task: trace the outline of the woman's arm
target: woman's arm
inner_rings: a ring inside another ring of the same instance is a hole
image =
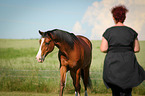
[[[102,36],[102,40],[101,44],[100,49],[103,53],[107,53],[108,47],[108,41],[103,37]]]
[[[140,51],[140,45],[137,37],[134,42],[134,52],[136,53]]]

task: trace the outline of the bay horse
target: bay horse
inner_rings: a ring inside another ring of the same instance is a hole
[[[80,88],[81,90],[80,81],[80,77],[82,77],[85,89],[85,96],[89,96],[87,94],[87,87],[91,87],[91,82],[89,74],[90,64],[91,66],[92,52],[92,45],[90,41],[90,40],[83,36],[77,35],[79,36],[76,36],[72,33],[67,32],[62,30],[56,29],[48,31],[44,32],[41,32],[39,29],[39,32],[42,37],[40,40],[40,47],[38,53],[36,57],[37,61],[42,63],[45,59],[45,58],[48,54],[49,53],[53,51],[55,45],[59,49],[58,56],[60,64],[60,73],[61,77],[60,88],[60,96],[63,96],[63,90],[65,85],[66,73],[68,71],[70,71],[70,74],[73,80],[73,84],[75,88],[75,96],[80,96]]]

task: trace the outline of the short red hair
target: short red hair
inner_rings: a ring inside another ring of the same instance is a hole
[[[124,5],[118,5],[120,6],[116,6],[111,9],[111,14],[112,12],[114,19],[115,17],[116,23],[121,22],[123,23],[126,17],[126,12],[127,14],[128,10]]]

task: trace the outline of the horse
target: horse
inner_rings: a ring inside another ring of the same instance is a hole
[[[80,77],[82,77],[83,82],[85,89],[85,96],[88,96],[87,92],[87,88],[90,87],[91,89],[91,83],[90,76],[89,72],[91,63],[92,55],[92,45],[90,41],[90,40],[83,36],[79,35],[75,35],[66,31],[58,29],[55,29],[44,32],[41,32],[39,29],[39,32],[42,38],[40,40],[40,47],[36,57],[37,61],[42,63],[43,61],[44,63],[45,58],[49,53],[53,51],[55,45],[59,49],[58,53],[58,57],[60,64],[60,75],[61,79],[60,84],[60,96],[63,96],[63,92],[65,85],[66,74],[69,70],[73,81],[73,83],[75,90],[75,96],[80,96],[80,91],[81,87],[80,82]]]

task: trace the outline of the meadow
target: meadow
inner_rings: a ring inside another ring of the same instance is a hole
[[[60,81],[59,64],[58,57],[57,57],[58,50],[56,47],[53,52],[48,55],[45,60],[44,63],[38,63],[35,57],[37,53],[39,46],[39,41],[38,39],[34,40],[24,40],[4,39],[0,39],[0,94],[5,94],[5,92],[26,92],[41,93],[41,94],[45,93],[58,94],[59,92]],[[93,88],[88,90],[89,95],[90,94],[110,94],[111,90],[106,89],[106,88],[103,83],[102,76],[104,57],[105,59],[105,54],[100,52],[100,45],[101,41],[94,41],[96,40],[92,41],[93,47],[93,55],[90,72]],[[137,58],[140,65],[145,69],[145,41],[140,41],[141,52],[137,53],[136,54]],[[65,87],[64,93],[67,94],[74,94],[74,89],[71,78],[69,72],[67,74],[67,83]],[[133,94],[141,95],[145,95],[145,81],[137,87],[133,88]],[[84,93],[84,90],[82,80],[81,83],[81,92]],[[102,95],[105,96],[110,96],[108,95]],[[17,96],[19,95],[14,95]],[[94,96],[96,95],[91,95]]]

